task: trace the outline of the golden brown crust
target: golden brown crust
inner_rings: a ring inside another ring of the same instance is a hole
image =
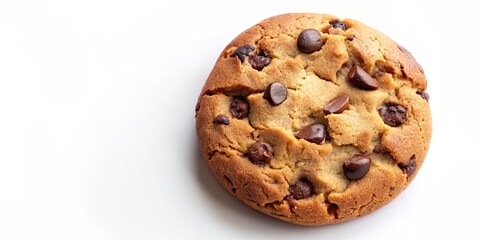
[[[403,191],[412,180],[425,159],[431,136],[431,120],[428,102],[416,92],[426,90],[427,82],[420,66],[410,54],[384,35],[355,20],[343,20],[349,27],[346,31],[332,27],[331,22],[339,18],[330,15],[308,14],[286,14],[267,19],[242,33],[228,45],[220,56],[199,97],[196,112],[197,133],[201,150],[212,173],[227,190],[246,204],[266,214],[295,224],[310,225],[330,224],[345,221],[371,212],[385,205]],[[359,180],[349,180],[343,173],[342,166],[345,160],[358,153],[364,153],[370,156],[372,162],[369,172]],[[308,55],[297,50],[297,38],[301,31],[312,28],[319,30],[326,41],[320,50]],[[368,91],[354,87],[347,80],[348,69],[354,64],[361,67],[379,82],[380,89]],[[318,144],[295,138],[295,134],[303,127],[315,122],[326,124],[331,140]],[[260,71],[252,68],[249,57],[242,62],[231,55],[237,48],[247,44],[254,47],[254,55],[263,52],[272,59],[269,65]],[[406,120],[401,126],[392,127],[384,123],[377,109],[386,103],[400,104],[406,108]],[[245,155],[249,147],[258,141],[267,142],[274,148],[274,156],[266,166],[254,165]],[[288,98],[278,106],[273,106],[262,97],[266,87],[273,82],[279,82],[288,88]],[[307,179],[313,185],[313,196],[297,200],[289,198],[289,187],[301,179]],[[350,108],[341,113],[325,115],[322,108],[339,94],[347,94],[350,98]],[[251,106],[248,118],[237,119],[230,113],[230,105],[235,96],[245,96]],[[212,119],[221,114],[229,118],[228,125],[214,123]],[[405,167],[412,158],[417,168],[410,174]],[[378,144],[383,151],[373,151]]]

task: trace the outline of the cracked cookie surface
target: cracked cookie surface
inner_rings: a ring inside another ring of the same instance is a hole
[[[408,51],[381,33],[357,21],[318,14],[286,14],[267,19],[242,33],[225,48],[208,78],[198,100],[196,111],[196,127],[201,151],[212,173],[229,192],[249,206],[263,213],[292,223],[306,225],[319,225],[343,222],[369,213],[385,205],[402,192],[413,179],[424,161],[431,137],[431,119],[426,89],[427,83],[422,68]]]

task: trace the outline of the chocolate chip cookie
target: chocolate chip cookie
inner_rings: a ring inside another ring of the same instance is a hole
[[[207,80],[198,100],[196,111],[196,127],[201,151],[212,173],[229,192],[249,206],[275,218],[300,225],[319,225],[343,222],[369,213],[385,205],[402,192],[417,174],[426,156],[431,136],[431,118],[426,90],[427,82],[422,68],[408,51],[381,33],[358,21],[317,14],[286,14],[267,19],[243,32],[224,49]]]

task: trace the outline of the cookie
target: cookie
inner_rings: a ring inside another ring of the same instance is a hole
[[[426,90],[427,82],[422,68],[408,51],[381,33],[358,21],[317,14],[286,14],[267,19],[240,34],[224,49],[209,76],[200,95],[196,109],[196,129],[201,151],[211,172],[230,193],[251,207],[265,214],[291,223],[305,225],[319,225],[343,222],[372,212],[388,203],[402,192],[417,174],[426,156],[431,136],[431,118]]]

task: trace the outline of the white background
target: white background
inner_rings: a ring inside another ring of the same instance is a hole
[[[20,1],[0,0],[0,239],[199,239],[388,239],[478,239],[480,158],[478,105],[479,67],[479,15],[472,1],[318,1],[285,0],[225,1],[148,1],[144,0],[126,1]],[[385,33],[412,52],[424,68],[429,82],[434,131],[430,152],[422,169],[409,188],[389,205],[368,216],[342,224],[320,227],[302,227],[281,222],[251,210],[229,195],[210,174],[199,153],[194,128],[194,108],[198,94],[216,59],[226,44],[242,31],[265,18],[287,12],[313,12],[334,14],[340,17],[357,19]]]

